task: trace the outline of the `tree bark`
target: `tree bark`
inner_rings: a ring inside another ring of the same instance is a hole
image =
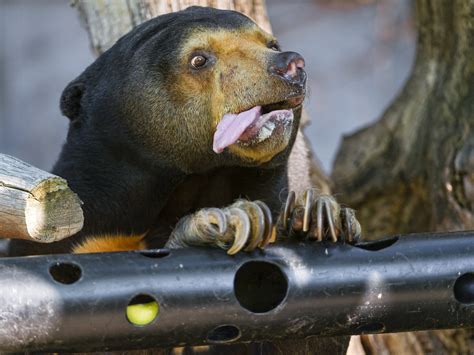
[[[267,32],[271,32],[270,24],[266,13],[264,0],[117,0],[113,1],[109,0],[92,1],[88,0],[74,0],[73,4],[79,11],[81,18],[84,22],[88,31],[93,49],[96,54],[100,54],[112,46],[118,39],[137,25],[143,22],[159,15],[182,10],[194,5],[216,7],[216,8],[239,11],[245,14],[254,20],[262,28]]]
[[[377,122],[351,135],[344,138],[336,158],[332,176],[341,201],[356,209],[366,237],[375,238],[389,234],[430,231],[474,229],[474,0],[437,1],[416,0],[416,12],[418,33],[417,56],[411,76],[400,94]],[[469,331],[451,330],[413,333],[362,336],[363,345],[369,353],[415,354],[432,353],[448,353],[467,354],[474,345],[469,339]]]
[[[264,30],[271,32],[271,28],[266,11],[264,0],[99,0],[75,0],[71,3],[78,9],[80,16],[88,32],[94,52],[99,55],[114,44],[117,40],[135,26],[153,17],[173,11],[178,11],[194,5],[206,6],[239,11],[250,17]],[[203,347],[195,350],[191,349],[180,350],[187,354],[197,353],[204,354],[292,354],[299,355],[316,353],[320,354],[342,354],[346,351],[349,337],[327,338],[317,338],[313,337],[303,340],[282,341]],[[315,186],[323,193],[330,193],[329,180],[316,160],[302,130],[310,119],[303,113],[302,124],[289,159],[289,179],[290,189],[298,193]],[[154,349],[145,353],[167,353],[170,351]]]
[[[83,225],[83,215],[79,198],[69,188],[65,180],[49,173],[45,172],[8,155],[0,154],[0,238],[8,238],[21,239],[44,243],[48,243],[61,240],[74,234],[81,230]]]

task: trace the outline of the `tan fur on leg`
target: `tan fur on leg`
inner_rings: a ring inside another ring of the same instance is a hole
[[[116,252],[120,251],[141,250],[146,249],[146,243],[144,240],[145,233],[141,235],[101,235],[89,237],[82,242],[73,247],[72,252],[76,254],[85,253]]]

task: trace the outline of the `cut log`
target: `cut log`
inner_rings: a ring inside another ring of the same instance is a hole
[[[0,238],[24,239],[37,242],[48,243],[58,241],[74,234],[81,230],[83,225],[83,215],[80,198],[68,187],[66,180],[41,170],[11,156],[0,154]]]

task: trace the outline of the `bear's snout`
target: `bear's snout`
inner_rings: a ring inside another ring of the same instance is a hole
[[[301,87],[305,86],[307,76],[304,70],[305,62],[302,56],[295,52],[281,52],[275,55],[269,67],[269,72],[282,78],[290,84],[297,85]]]

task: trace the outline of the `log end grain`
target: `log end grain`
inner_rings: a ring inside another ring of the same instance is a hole
[[[84,218],[79,197],[68,187],[67,182],[63,179],[58,177],[54,177],[43,181],[34,188],[26,201],[25,218],[29,236],[34,240],[38,242],[47,243],[61,240],[77,233],[82,229]]]

